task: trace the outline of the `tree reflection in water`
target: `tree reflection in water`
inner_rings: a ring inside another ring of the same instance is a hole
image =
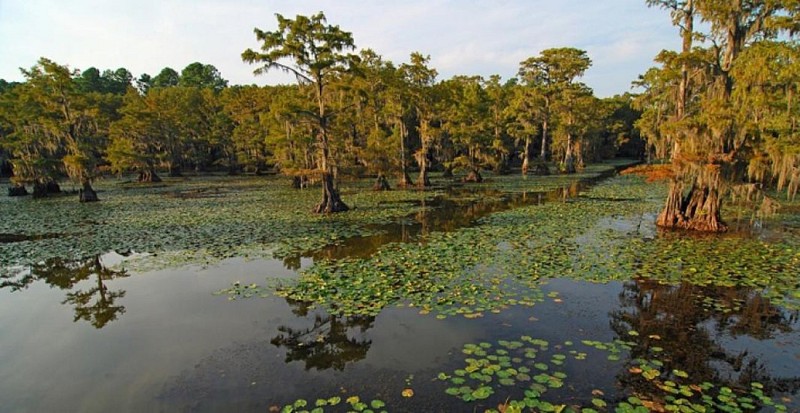
[[[638,279],[626,282],[620,295],[621,309],[610,314],[612,329],[618,336],[636,343],[631,352],[630,360],[650,358],[655,353],[653,347],[661,348],[658,358],[664,363],[664,371],[681,370],[687,372],[692,382],[699,383],[706,381],[742,390],[747,389],[751,382],[763,383],[770,392],[797,392],[800,388],[800,377],[773,377],[766,363],[758,359],[758,344],[749,344],[751,349],[735,350],[723,339],[747,336],[757,340],[775,339],[778,334],[792,332],[798,321],[798,312],[785,310],[772,304],[752,289],[732,287],[705,287],[684,283],[677,286],[660,284],[656,281]],[[617,380],[633,394],[652,395],[655,401],[664,393],[654,382],[629,372],[626,367]],[[629,335],[630,330],[636,331],[638,335]]]
[[[125,312],[125,307],[117,304],[117,300],[125,296],[125,290],[109,291],[106,282],[118,278],[124,278],[130,275],[124,270],[114,270],[107,268],[103,265],[99,256],[82,260],[72,261],[59,258],[50,259],[42,263],[33,265],[29,270],[20,270],[14,273],[4,273],[0,288],[8,288],[14,291],[21,291],[37,280],[41,280],[53,287],[68,291],[65,299],[61,304],[68,304],[74,308],[74,321],[83,320],[88,322],[99,330]]]
[[[367,330],[373,327],[375,318],[371,316],[354,316],[346,317],[327,314],[323,315],[315,314],[313,325],[307,328],[296,329],[288,326],[281,326],[277,329],[282,332],[270,341],[274,346],[287,348],[286,362],[304,361],[306,371],[313,368],[319,370],[331,369],[342,371],[347,364],[364,359],[373,341],[362,338]],[[309,312],[309,305],[303,302],[291,300],[287,300],[294,314],[301,317],[307,317]]]

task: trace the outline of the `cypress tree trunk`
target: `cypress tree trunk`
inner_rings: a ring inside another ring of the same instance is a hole
[[[728,226],[721,220],[722,189],[720,165],[714,162],[707,165],[700,165],[700,171],[698,175],[688,177],[685,169],[681,143],[678,137],[673,137],[672,159],[673,169],[676,176],[672,180],[669,193],[664,207],[657,220],[657,226],[673,229],[683,229],[706,232],[725,232]],[[678,91],[676,110],[676,118],[681,121],[685,116],[690,84],[689,69],[687,64],[683,63],[681,70],[681,79]],[[691,51],[693,37],[694,3],[690,0],[685,4],[682,33],[683,43],[682,51],[685,55]],[[735,37],[737,33],[732,32],[727,47],[725,62],[731,63],[739,45]],[[725,88],[723,92],[723,100],[729,100],[732,87],[729,75],[725,71]],[[691,186],[685,198],[683,194],[685,184],[691,182]],[[732,131],[723,131],[721,135],[724,136]]]
[[[658,226],[666,228],[684,228],[686,221],[683,215],[683,187],[678,181],[674,180],[671,183],[669,192],[664,209],[662,211],[658,217],[657,222]]]
[[[686,229],[705,232],[723,232],[727,230],[727,225],[721,220],[721,181],[719,168],[707,168],[703,175],[700,177],[692,187],[684,202],[683,215],[686,219],[684,226]]]
[[[317,213],[331,213],[348,211],[349,207],[342,201],[337,190],[335,189],[334,184],[333,175],[324,171],[322,177],[323,198],[322,202],[315,207],[314,212]]]
[[[522,174],[523,176],[527,175],[529,170],[530,156],[530,137],[526,136],[524,147],[523,155],[522,170]]]
[[[40,181],[34,183],[33,192],[33,198],[42,198],[47,196],[50,194],[55,194],[61,192],[60,186],[53,180],[51,180],[44,182]]]
[[[575,161],[573,153],[572,136],[568,135],[566,152],[564,162],[564,172],[568,174],[576,173]]]
[[[683,197],[681,184],[677,182],[672,183],[665,207],[658,218],[657,225],[664,228],[675,229],[683,229],[704,232],[725,232],[728,228],[721,217],[721,207],[722,203],[720,187],[719,172],[713,171],[709,180],[701,182],[695,181],[685,197]]]
[[[140,171],[138,176],[137,181],[141,183],[153,183],[162,182],[162,179],[158,176],[154,170],[148,169],[149,170]]]
[[[84,202],[95,202],[100,201],[96,193],[88,180],[82,183],[83,188],[79,192],[79,201],[83,203]]]
[[[45,183],[41,182],[35,182],[33,186],[33,192],[32,194],[34,198],[42,198],[47,196],[47,186]]]
[[[421,148],[415,155],[415,156],[420,168],[417,184],[420,187],[427,187],[431,186],[428,169],[429,139],[427,135],[428,123],[428,119],[420,118],[420,134]]]
[[[427,149],[427,145],[423,145],[423,148],[416,154],[416,158],[420,168],[417,184],[420,187],[427,187],[431,186],[428,170]]]
[[[404,170],[402,173],[400,180],[397,185],[400,188],[405,188],[409,187],[414,186],[414,184],[407,172]]]
[[[398,118],[398,123],[400,130],[400,150],[401,160],[400,164],[401,170],[401,174],[400,180],[397,185],[400,188],[405,188],[410,187],[414,185],[408,173],[407,166],[407,158],[406,141],[407,131],[404,123],[403,122],[402,118]]]
[[[308,187],[309,185],[309,180],[307,176],[303,175],[298,175],[300,176],[294,176],[292,179],[292,187],[295,189],[303,189]]]

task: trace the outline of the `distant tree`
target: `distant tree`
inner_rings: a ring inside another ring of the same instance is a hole
[[[599,138],[603,122],[607,117],[600,100],[595,97],[589,87],[581,83],[567,85],[561,90],[558,98],[552,106],[552,114],[557,123],[553,133],[553,152],[556,157],[563,159],[560,164],[562,172],[573,173],[579,168],[583,168],[585,164],[584,158],[591,150],[593,142]]]
[[[410,63],[400,65],[400,70],[405,79],[405,84],[408,90],[410,103],[416,118],[417,130],[420,140],[420,148],[414,155],[420,169],[417,185],[421,187],[427,187],[431,185],[429,174],[429,159],[432,147],[435,146],[441,123],[437,116],[440,114],[439,107],[442,89],[435,88],[438,72],[433,68],[428,67],[430,57],[414,51],[410,57]]]
[[[143,73],[140,77],[135,80],[135,86],[138,91],[142,94],[146,94],[153,85],[153,79],[148,73]]]
[[[396,68],[371,49],[361,50],[354,72],[340,79],[344,87],[340,88],[342,116],[337,116],[340,131],[344,135],[350,135],[342,149],[357,169],[363,167],[376,176],[374,190],[387,190],[391,188],[386,176],[392,171],[398,169],[400,162],[400,157],[397,150],[400,144],[398,135],[393,133],[393,118],[389,109],[390,87],[398,73]]]
[[[540,96],[544,106],[541,115],[541,128],[542,140],[540,158],[545,160],[549,129],[553,115],[569,123],[573,123],[578,113],[567,104],[559,104],[560,113],[553,113],[554,104],[558,104],[558,99],[575,98],[582,87],[573,87],[577,78],[581,77],[590,66],[591,62],[585,51],[573,48],[555,48],[542,51],[540,56],[530,58],[520,63],[519,75],[524,85],[531,88],[532,92]],[[572,133],[567,131],[575,125],[562,125],[562,132],[565,132],[564,158],[562,162],[565,171],[569,173],[574,172],[574,148],[571,143]]]
[[[522,144],[522,163],[521,167],[522,175],[526,176],[529,172],[532,155],[533,138],[538,136],[540,125],[545,126],[547,121],[544,115],[547,108],[542,100],[542,96],[529,87],[517,84],[512,87],[508,105],[505,110],[510,120],[506,130],[517,142]],[[540,168],[536,172],[540,174],[550,173],[542,155],[538,164]],[[542,147],[546,143],[543,138]]]
[[[314,122],[316,130],[323,189],[323,199],[314,210],[319,213],[328,213],[344,211],[350,209],[342,201],[335,186],[333,164],[331,156],[330,133],[329,125],[334,114],[329,111],[329,80],[348,69],[357,61],[356,57],[344,52],[355,48],[351,33],[343,31],[337,26],[328,25],[322,12],[310,17],[299,15],[294,19],[287,19],[277,13],[278,29],[269,33],[255,28],[256,38],[262,42],[261,53],[248,49],[241,55],[244,61],[253,64],[262,64],[254,73],[262,74],[271,69],[278,69],[294,74],[300,85],[313,89],[313,98],[317,107],[315,113],[306,113]]]
[[[230,151],[230,132],[227,119],[223,115],[219,100],[212,90],[189,87],[153,88],[145,97],[130,89],[120,110],[121,118],[112,124],[110,134],[111,140],[107,157],[114,171],[121,173],[132,169],[139,173],[139,181],[146,182],[159,181],[156,168],[165,166],[171,176],[179,176],[184,166],[200,167],[212,163],[213,150]]]
[[[318,165],[315,156],[318,151],[317,145],[318,135],[315,120],[306,114],[316,111],[315,104],[306,91],[294,85],[286,85],[274,87],[270,89],[269,113],[266,119],[268,132],[266,137],[268,150],[272,153],[272,160],[282,173],[292,177],[292,186],[297,189],[304,188],[309,184],[311,176],[315,175],[318,169]]]
[[[178,82],[178,86],[205,88],[209,88],[218,92],[227,87],[228,81],[222,78],[220,72],[213,65],[194,62],[185,67],[181,72],[180,78]]]
[[[225,113],[231,121],[233,126],[231,138],[232,142],[232,150],[226,153],[230,169],[243,167],[246,171],[260,173],[265,169],[270,154],[268,150],[268,136],[274,123],[271,120],[270,105],[273,99],[273,92],[271,88],[252,86],[233,86],[222,91],[221,99]]]
[[[391,129],[391,139],[396,142],[396,149],[399,180],[397,185],[402,188],[414,186],[409,174],[409,136],[413,126],[412,122],[415,118],[415,111],[412,102],[411,92],[404,69],[387,66],[383,78],[386,85],[386,97],[384,101],[384,112]]]
[[[75,80],[78,88],[80,92],[87,93],[93,92],[104,93],[105,89],[101,75],[101,73],[96,67],[90,67],[82,72]]]
[[[449,93],[447,100],[448,111],[444,115],[444,127],[460,155],[454,159],[454,166],[468,171],[468,175],[465,179],[471,182],[479,182],[483,180],[479,170],[485,158],[485,152],[490,147],[494,132],[491,121],[489,97],[483,87],[483,79],[478,76],[457,76],[443,83]]]
[[[25,83],[14,89],[12,100],[4,105],[4,117],[11,122],[13,130],[10,136],[15,177],[20,183],[34,183],[34,194],[44,194],[48,183],[55,179],[60,169],[82,186],[80,202],[98,201],[97,196],[91,185],[96,175],[102,123],[97,103],[80,92],[76,80],[77,72],[42,57],[35,67],[22,71],[26,79]]]
[[[105,70],[101,76],[102,86],[102,92],[118,95],[123,95],[126,93],[128,88],[132,86],[133,76],[126,68],[120,68],[113,71],[111,70]]]
[[[157,167],[162,164],[164,156],[164,149],[161,145],[169,139],[174,139],[174,126],[167,121],[168,117],[159,114],[159,98],[161,92],[156,89],[146,96],[142,96],[131,90],[124,96],[124,103],[120,111],[122,117],[111,125],[110,134],[110,144],[108,149],[107,158],[114,172],[121,173],[131,170],[138,172],[138,182],[160,182],[161,178],[157,175]]]
[[[180,79],[180,75],[173,69],[169,67],[166,67],[160,71],[159,74],[152,78],[152,82],[150,86],[156,88],[170,87],[177,86]]]
[[[630,158],[643,159],[645,152],[645,144],[635,123],[641,116],[641,112],[634,108],[634,96],[630,94],[625,94],[603,99],[601,104],[606,107],[603,111],[605,115],[601,139],[595,142],[599,145],[591,151],[606,159],[617,155]]]
[[[516,79],[502,84],[500,75],[491,75],[489,79],[484,81],[484,88],[487,94],[488,104],[489,126],[491,130],[492,139],[491,144],[491,150],[494,151],[491,162],[495,173],[502,174],[508,173],[510,168],[510,156],[513,152],[514,148],[513,139],[508,133],[512,118],[507,110],[512,96],[512,89],[516,84]]]

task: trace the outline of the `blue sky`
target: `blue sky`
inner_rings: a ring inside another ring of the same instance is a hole
[[[125,67],[138,77],[141,73],[157,74],[166,65],[178,70],[195,61],[212,64],[233,84],[261,84],[286,82],[290,79],[279,74],[256,77],[252,75],[253,67],[241,62],[240,53],[247,48],[258,48],[252,28],[271,30],[276,27],[275,13],[291,16],[324,11],[330,23],[352,32],[358,48],[370,48],[397,64],[407,61],[410,52],[418,51],[431,56],[431,63],[444,79],[457,74],[500,75],[505,79],[516,75],[519,62],[547,48],[570,46],[587,50],[594,64],[583,79],[600,96],[609,96],[630,90],[630,82],[652,65],[652,59],[662,49],[679,47],[679,40],[666,11],[646,7],[644,0],[409,0],[396,1],[209,0],[0,0],[0,79],[22,81],[18,67],[31,67],[41,55],[79,70],[94,66],[102,70]]]

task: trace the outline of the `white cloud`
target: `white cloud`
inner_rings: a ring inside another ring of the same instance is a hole
[[[258,48],[252,29],[256,27],[268,30],[276,27],[274,12],[289,16],[325,11],[329,22],[353,33],[358,47],[371,48],[397,63],[405,62],[412,50],[431,55],[432,63],[444,78],[457,74],[469,74],[513,76],[520,61],[550,47],[572,46],[587,49],[595,63],[585,79],[601,96],[626,91],[630,81],[649,67],[653,56],[662,48],[677,46],[677,37],[665,12],[646,8],[643,0],[497,0],[424,0],[388,1],[228,0],[150,0],[109,2],[85,0],[0,0],[0,79],[21,80],[17,67],[30,67],[41,55],[82,70],[93,65],[101,69],[126,67],[137,76],[144,72],[155,74],[167,65],[178,70],[195,61],[213,64],[233,83],[262,83],[288,80],[284,75],[272,75],[259,79],[252,75],[253,68],[241,62],[240,54],[245,48]]]

